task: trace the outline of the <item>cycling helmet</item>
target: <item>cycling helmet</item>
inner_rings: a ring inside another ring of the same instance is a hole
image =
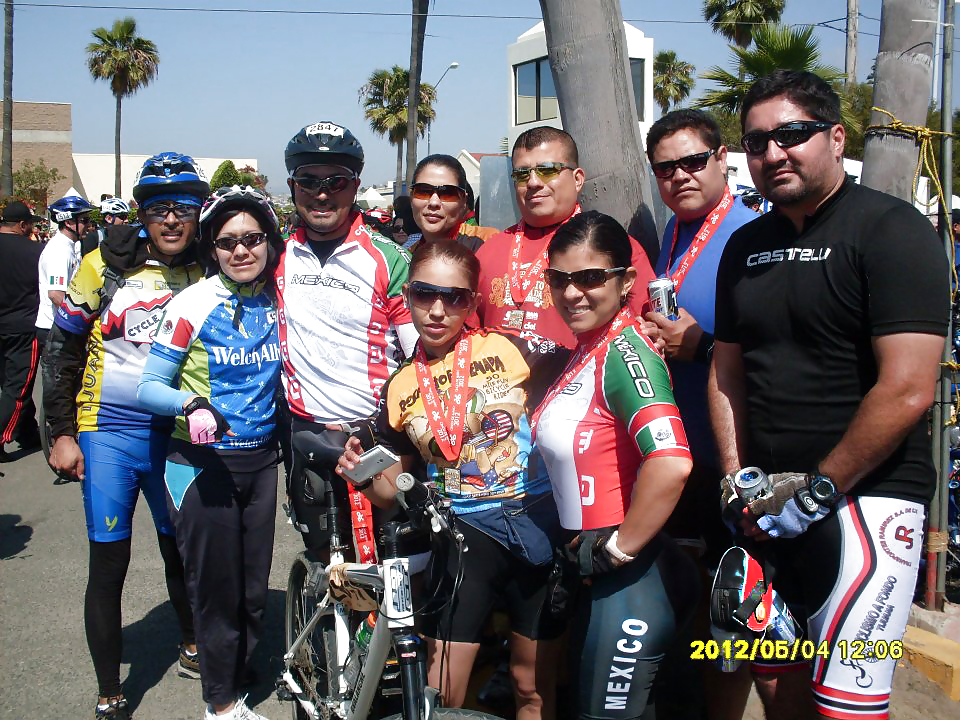
[[[234,185],[217,189],[204,203],[199,220],[201,233],[207,234],[215,216],[229,209],[241,209],[253,211],[260,221],[268,221],[269,226],[263,230],[271,234],[279,232],[279,222],[275,212],[266,196],[253,187]]]
[[[285,149],[285,162],[288,173],[291,177],[299,167],[307,165],[326,164],[342,166],[359,175],[364,165],[364,158],[362,146],[352,133],[346,128],[328,121],[323,121],[302,128],[290,141]]]
[[[124,201],[118,198],[107,198],[100,203],[100,211],[102,215],[121,215],[125,216],[129,214],[130,208]]]
[[[138,172],[133,189],[134,198],[141,207],[161,199],[169,199],[184,203],[200,205],[209,193],[209,184],[202,170],[192,157],[174,152],[165,152],[150,157]]]
[[[91,212],[95,207],[81,197],[74,195],[68,195],[50,205],[48,209],[51,221],[59,224]]]

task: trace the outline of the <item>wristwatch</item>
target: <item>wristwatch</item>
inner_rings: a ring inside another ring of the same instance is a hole
[[[616,560],[621,563],[627,563],[634,560],[635,556],[628,555],[620,550],[617,545],[618,534],[618,530],[615,530],[608,539],[604,547],[607,553]]]
[[[831,507],[837,503],[841,495],[832,479],[827,476],[818,473],[808,476],[808,480],[810,495],[816,500],[819,505],[824,506]]]

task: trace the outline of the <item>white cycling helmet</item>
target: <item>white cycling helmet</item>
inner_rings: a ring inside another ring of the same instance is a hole
[[[107,198],[100,203],[100,211],[102,215],[120,215],[127,216],[130,211],[129,205],[119,198]]]
[[[263,229],[268,232],[277,233],[279,229],[279,222],[275,212],[267,197],[258,190],[250,186],[233,185],[219,188],[209,196],[203,206],[199,219],[201,234],[209,230],[211,220],[220,213],[233,208],[258,211],[263,220],[268,221],[269,225]]]

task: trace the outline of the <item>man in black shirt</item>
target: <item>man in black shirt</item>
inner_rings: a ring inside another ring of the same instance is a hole
[[[23,202],[14,201],[7,203],[0,220],[0,287],[0,391],[0,461],[5,462],[9,459],[2,446],[16,439],[22,448],[34,448],[39,446],[39,434],[32,394],[39,353],[34,325],[39,307],[39,297],[37,269],[42,246],[31,241],[34,225],[43,218],[35,216]]]
[[[821,654],[814,658],[811,695],[806,675],[795,672],[765,673],[755,664],[755,678],[768,718],[887,717],[892,676],[907,617],[918,570],[924,517],[936,480],[925,416],[933,397],[949,314],[948,262],[931,224],[907,203],[856,184],[843,173],[844,126],[840,123],[839,98],[824,81],[808,72],[778,71],[754,84],[745,99],[741,117],[748,164],[757,189],[774,204],[774,210],[733,234],[725,250],[718,274],[714,361],[707,393],[723,472],[726,511],[735,510],[748,545],[773,571],[773,583]],[[737,503],[731,475],[746,466],[758,466],[770,474],[771,490],[742,509]]]

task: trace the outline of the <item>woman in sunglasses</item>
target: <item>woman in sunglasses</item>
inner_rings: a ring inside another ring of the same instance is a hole
[[[564,363],[566,352],[552,343],[535,344],[511,334],[464,328],[465,319],[475,310],[480,264],[469,248],[450,239],[423,243],[414,254],[404,295],[420,338],[414,357],[390,377],[383,389],[377,423],[378,442],[400,456],[402,461],[372,479],[355,485],[380,507],[392,506],[396,494],[395,477],[400,471],[425,462],[427,478],[451,503],[469,548],[469,557],[460,558],[455,551],[435,556],[433,577],[440,579],[427,596],[455,595],[442,611],[424,616],[419,630],[427,637],[429,683],[442,691],[445,706],[461,707],[486,621],[498,599],[505,601],[511,621],[511,666],[519,718],[554,717],[556,641],[563,627],[545,608],[546,587],[559,529],[556,507],[542,463],[531,445],[529,414]],[[362,449],[358,439],[351,437],[337,471],[352,470]]]
[[[649,694],[659,662],[692,612],[698,596],[698,574],[691,560],[661,530],[677,501],[693,464],[663,358],[640,330],[628,302],[638,273],[630,266],[631,246],[627,233],[613,218],[591,210],[573,218],[560,228],[549,244],[549,267],[543,272],[560,315],[578,340],[571,360],[532,417],[534,436],[548,469],[564,529],[578,535],[565,547],[571,574],[591,582],[582,584],[572,624],[576,689],[579,717],[606,717],[613,705],[626,717],[646,717]]]
[[[167,504],[177,530],[177,542],[184,564],[196,629],[203,699],[208,703],[205,717],[259,719],[238,693],[261,633],[274,540],[278,454],[274,438],[276,395],[279,382],[280,355],[272,277],[282,243],[275,214],[265,196],[249,186],[232,186],[212,194],[201,212],[198,254],[208,276],[172,300],[158,328],[137,392],[141,405],[155,414],[178,416],[166,463]]]
[[[420,229],[420,234],[411,234],[405,247],[413,253],[422,243],[443,240],[456,240],[474,252],[480,247],[484,238],[495,233],[496,229],[471,226],[466,230],[463,224],[471,209],[468,203],[468,186],[464,168],[457,159],[449,155],[435,154],[422,159],[416,167],[410,196],[414,220]]]

